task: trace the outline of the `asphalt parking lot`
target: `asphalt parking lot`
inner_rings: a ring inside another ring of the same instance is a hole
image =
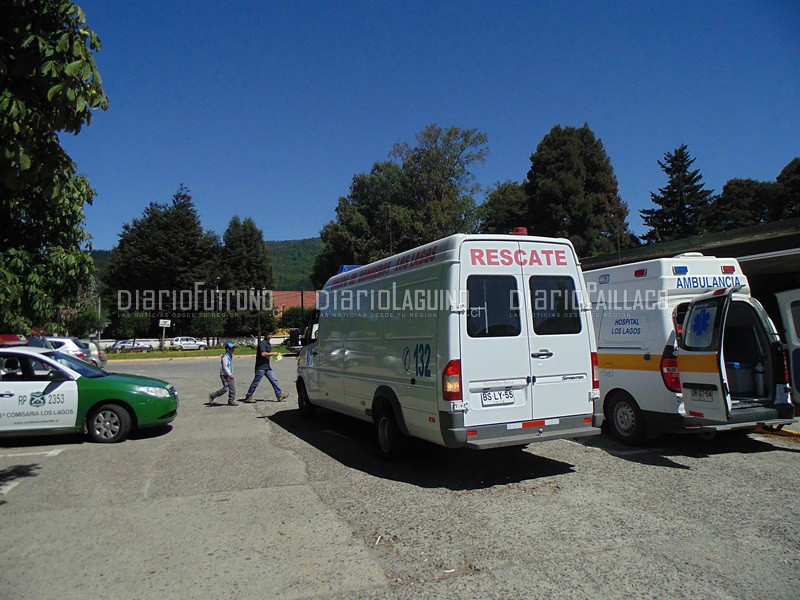
[[[453,451],[421,444],[409,461],[387,465],[374,455],[370,426],[323,410],[310,422],[298,418],[294,389],[295,361],[288,358],[274,365],[280,382],[292,394],[287,402],[264,401],[236,407],[207,405],[207,393],[219,386],[216,359],[113,363],[109,369],[159,377],[175,384],[181,396],[179,416],[170,429],[144,432],[117,446],[94,445],[77,436],[0,437],[0,595],[4,598],[74,598],[97,594],[119,598],[261,598],[530,597],[797,598],[800,579],[800,444],[796,438],[758,435],[719,437],[711,442],[683,436],[665,437],[642,449],[624,448],[604,436],[580,442],[562,440],[497,451]],[[252,357],[238,363],[240,397],[249,382]],[[255,397],[274,399],[265,379]]]

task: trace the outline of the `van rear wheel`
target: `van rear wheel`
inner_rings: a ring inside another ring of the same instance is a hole
[[[616,440],[627,445],[639,445],[645,440],[644,416],[633,398],[627,394],[620,393],[613,398],[609,407],[608,422],[611,433]]]
[[[375,429],[379,454],[385,459],[390,461],[398,459],[406,455],[409,445],[409,439],[403,434],[398,425],[393,412],[390,408],[384,408],[379,412],[375,421]]]

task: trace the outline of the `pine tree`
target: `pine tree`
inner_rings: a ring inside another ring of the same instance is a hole
[[[628,207],[618,194],[618,184],[609,158],[600,140],[596,138],[589,126],[585,123],[581,128],[555,126],[542,140],[531,157],[531,165],[525,186],[528,203],[527,225],[530,234],[569,238],[580,256],[589,256],[631,247],[633,237],[626,222]]]
[[[675,240],[705,233],[711,209],[712,190],[705,189],[699,169],[689,170],[696,159],[691,157],[684,143],[672,152],[667,152],[664,156],[664,161],[657,162],[668,177],[667,185],[651,195],[651,201],[658,207],[639,211],[645,223],[650,229],[642,238],[647,244]]]
[[[205,287],[213,287],[219,268],[219,241],[216,235],[203,229],[188,188],[181,184],[170,204],[150,203],[141,216],[124,225],[118,244],[111,252],[111,258],[103,279],[108,303],[112,308],[112,325],[117,326],[122,322],[121,318],[127,311],[118,310],[118,295],[121,290],[129,291],[134,297],[136,292],[145,290],[168,291],[193,290],[197,282],[205,282]],[[190,333],[191,318],[179,311],[173,318],[172,331],[175,335]],[[153,311],[151,321],[151,332],[156,333],[155,325],[160,316]],[[161,307],[165,310],[172,310],[172,305]]]
[[[233,216],[223,236],[223,244],[219,269],[219,288],[230,290],[253,290],[254,293],[273,289],[273,269],[269,252],[263,237],[263,233],[251,218],[241,219],[237,216]],[[254,335],[272,328],[273,320],[271,311],[257,311],[251,310],[233,313],[226,319],[225,330],[229,335]],[[195,318],[194,326],[209,329],[209,331],[195,331],[201,335],[212,336],[217,329],[214,321],[208,318]]]

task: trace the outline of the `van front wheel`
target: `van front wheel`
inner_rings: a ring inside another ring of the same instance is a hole
[[[614,438],[621,443],[628,445],[639,445],[645,440],[644,416],[633,398],[626,394],[618,394],[612,399],[609,409],[609,427]]]
[[[315,412],[316,407],[311,403],[304,385],[300,382],[297,386],[298,398],[298,407],[301,418],[305,419],[309,419],[313,417]]]
[[[386,460],[395,460],[405,455],[408,448],[408,438],[403,434],[398,425],[392,410],[384,408],[377,416],[375,423],[375,429],[379,453]]]

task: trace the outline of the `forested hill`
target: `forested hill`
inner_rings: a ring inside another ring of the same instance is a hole
[[[309,239],[274,241],[266,241],[269,250],[273,266],[275,285],[275,290],[297,290],[302,289],[309,290],[313,289],[309,276],[316,255],[322,246],[320,238],[307,238]],[[91,253],[98,273],[101,277],[110,259],[110,250],[94,250]]]
[[[270,255],[273,267],[275,286],[275,290],[310,290],[314,289],[309,276],[316,256],[322,247],[322,241],[317,237],[297,240],[271,241],[266,242]]]
[[[92,250],[91,253],[95,268],[98,274],[101,275],[107,266],[110,260],[111,254],[111,250]]]

